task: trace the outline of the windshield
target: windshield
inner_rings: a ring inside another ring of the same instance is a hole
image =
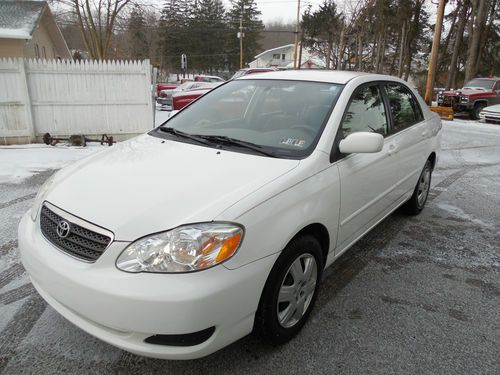
[[[310,154],[321,133],[326,120],[343,86],[338,84],[298,81],[272,80],[257,80],[232,81],[210,92],[166,122],[162,127],[168,127],[189,135],[226,137],[235,140],[246,142],[284,157],[300,157]],[[173,136],[168,134],[161,132],[162,136]],[[185,137],[176,140],[187,141]]]
[[[485,89],[490,90],[492,89],[495,82],[496,81],[490,80],[478,79],[474,79],[470,81],[465,85],[464,84],[464,88],[481,88]]]

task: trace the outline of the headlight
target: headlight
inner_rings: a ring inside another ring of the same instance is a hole
[[[30,210],[30,216],[33,221],[36,221],[39,212],[41,207],[41,205],[45,199],[46,196],[53,183],[55,175],[50,176],[40,188],[34,200],[34,202]]]
[[[468,103],[469,102],[469,98],[467,97],[461,97],[461,102],[466,103]]]
[[[116,266],[121,270],[129,272],[143,272],[164,273],[191,272],[206,269],[225,261],[235,254],[240,246],[244,232],[243,228],[235,224],[221,223],[202,223],[182,226],[169,231],[151,235],[140,239],[132,243],[121,253],[116,262]]]

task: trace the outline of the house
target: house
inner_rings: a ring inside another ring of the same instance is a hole
[[[46,1],[12,1],[0,0],[0,58],[5,57],[27,58],[60,59],[71,59],[71,55],[63,36]]]
[[[255,60],[248,64],[251,69],[252,68],[275,67],[279,69],[293,69],[293,64],[294,44],[289,44],[273,48],[265,51],[256,56],[255,55]],[[312,55],[305,49],[303,49],[301,59],[301,69],[325,69],[325,63],[320,59]],[[297,51],[297,61],[299,57],[299,53],[300,45]]]

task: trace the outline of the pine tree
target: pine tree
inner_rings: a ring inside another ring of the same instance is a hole
[[[191,58],[192,66],[203,72],[213,73],[224,67],[224,38],[227,32],[225,9],[221,0],[199,0],[196,6],[193,10],[193,18],[190,29],[196,37],[193,41],[191,48],[192,54]]]
[[[227,64],[230,71],[234,71],[240,68],[240,42],[237,36],[240,25],[240,19],[242,19],[242,23],[244,36],[243,41],[243,65],[245,66],[255,58],[253,57],[260,52],[261,47],[259,43],[259,34],[264,28],[261,18],[261,13],[258,9],[255,0],[231,0],[231,8],[228,14],[228,25],[229,31],[226,36],[227,48],[226,46],[227,58]]]
[[[160,47],[162,58],[162,68],[166,68],[169,72],[178,72],[180,68],[181,55],[188,52],[190,45],[191,36],[189,31],[189,27],[191,12],[191,3],[187,0],[166,0],[160,20]]]
[[[146,26],[144,15],[141,9],[138,5],[135,5],[129,17],[127,26],[128,36],[128,57],[132,59],[136,59],[140,60],[145,59],[149,57],[149,49]]]

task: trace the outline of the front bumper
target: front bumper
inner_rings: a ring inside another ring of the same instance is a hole
[[[495,112],[486,110],[482,110],[479,114],[479,118],[486,121],[499,122],[500,122],[500,112]]]
[[[444,97],[438,97],[437,102],[438,106],[443,107],[452,107],[454,111],[459,113],[462,112],[467,112],[471,111],[474,107],[474,103],[469,102],[465,102],[460,99],[460,97],[454,96],[448,96]]]
[[[168,106],[172,107],[172,98],[170,97],[158,97],[157,99],[157,103],[161,105]]]
[[[74,259],[58,250],[42,236],[38,225],[27,214],[22,218],[19,228],[19,247],[23,264],[28,272],[37,291],[53,308],[70,321],[85,331],[104,341],[128,351],[141,355],[169,359],[191,359],[206,356],[250,333],[253,327],[254,317],[263,287],[277,255],[264,258],[234,270],[229,270],[222,265],[200,272],[180,274],[132,274],[118,270],[115,266],[115,260],[128,243],[115,241],[95,263],[89,264]],[[211,327],[216,327],[212,336],[200,344],[186,347],[158,345],[143,342],[147,337],[158,334],[179,335],[201,331]]]

